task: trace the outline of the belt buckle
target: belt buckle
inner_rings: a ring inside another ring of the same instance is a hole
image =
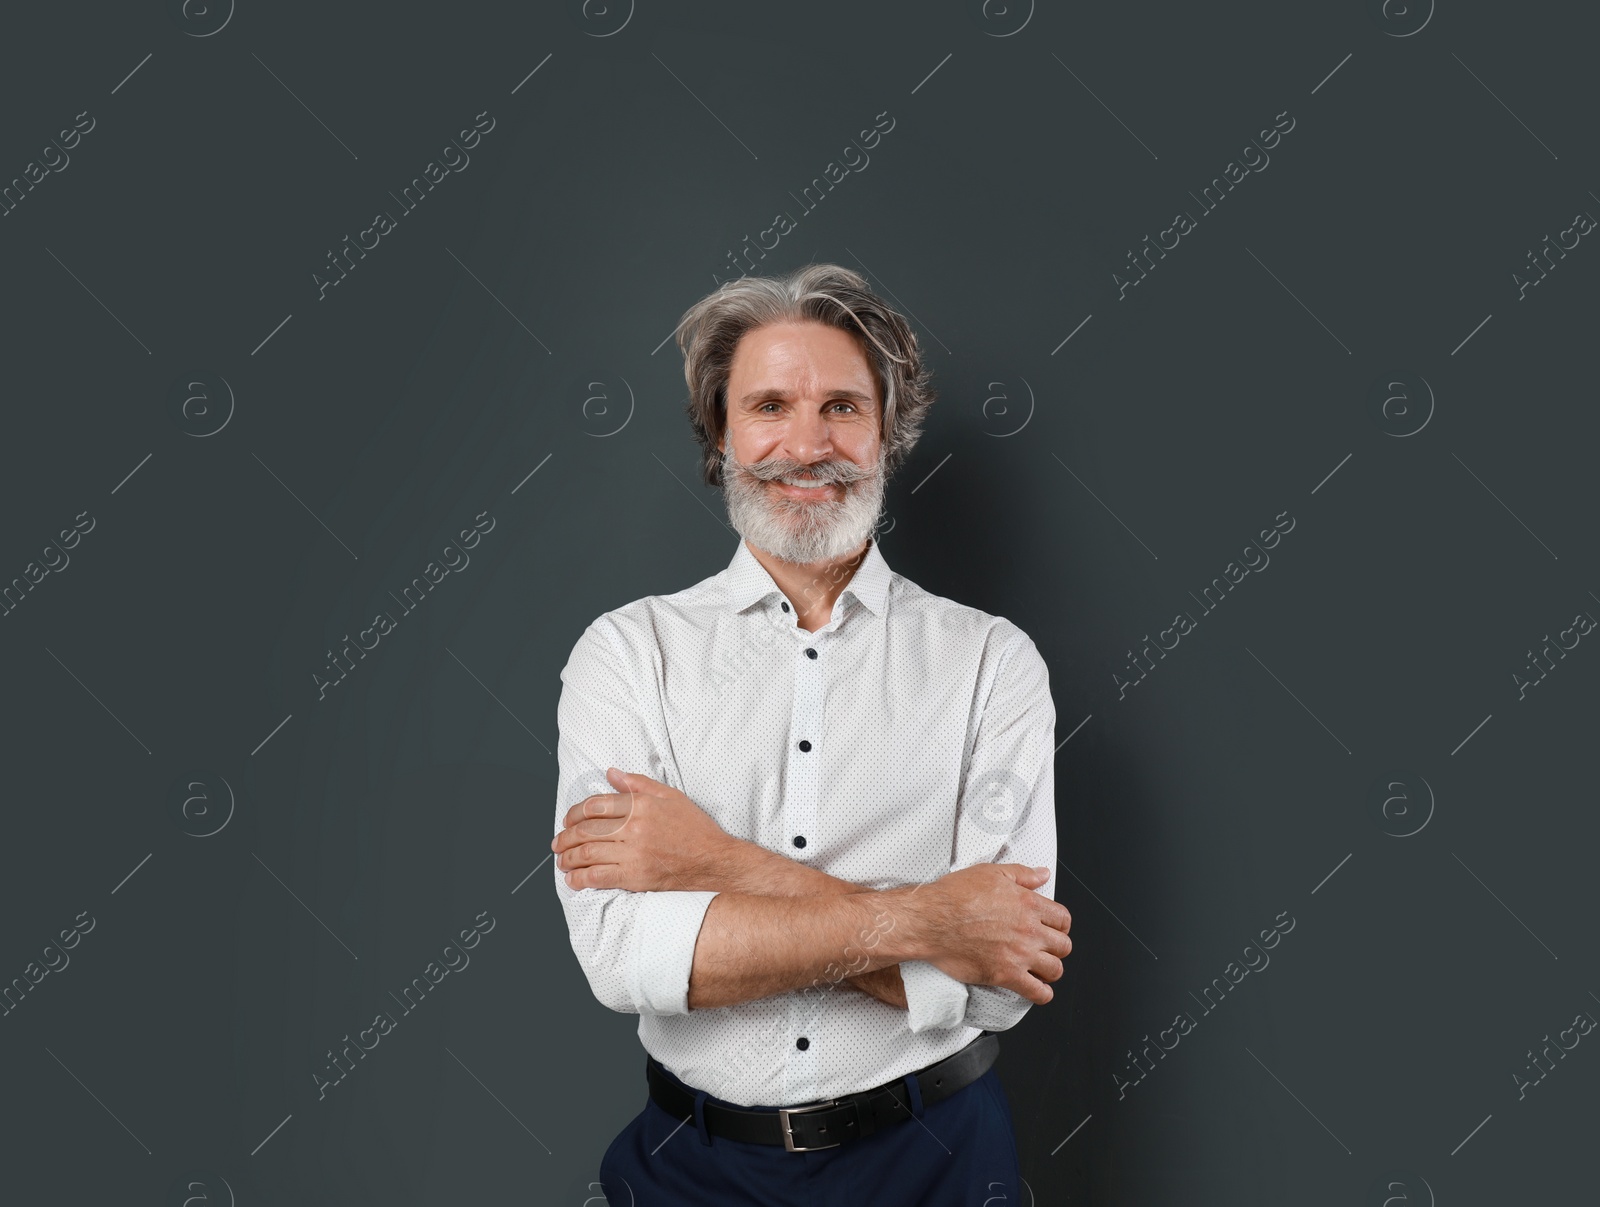
[[[830,1143],[808,1146],[799,1146],[794,1143],[789,1116],[793,1114],[813,1112],[838,1105],[837,1099],[824,1102],[795,1108],[779,1108],[778,1112],[784,1146],[787,1151],[794,1152],[811,1151],[839,1146],[843,1141],[837,1140]]]

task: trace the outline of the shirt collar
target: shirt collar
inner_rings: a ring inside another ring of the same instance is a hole
[[[738,613],[757,602],[782,592],[767,570],[750,550],[745,540],[741,538],[727,570],[727,609]],[[840,595],[851,596],[865,605],[877,616],[882,617],[886,611],[889,589],[893,573],[888,567],[875,537],[870,540],[866,555]]]

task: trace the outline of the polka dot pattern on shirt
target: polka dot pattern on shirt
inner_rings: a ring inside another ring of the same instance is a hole
[[[606,766],[645,774],[684,791],[728,833],[873,890],[926,882],[980,861],[1013,862],[1053,868],[1043,894],[1054,897],[1056,841],[1053,791],[1054,714],[1046,665],[1032,641],[1012,622],[927,592],[889,569],[876,540],[816,632],[802,630],[781,591],[742,540],[726,569],[678,593],[643,598],[598,617],[579,638],[561,675],[556,831],[570,806],[590,795],[612,793]],[[956,1051],[982,1030],[1014,1027],[1031,1003],[1008,989],[962,985],[924,960],[900,965],[911,1009],[890,1007],[841,981],[724,1007],[688,1010],[687,994],[694,944],[714,891],[571,890],[559,868],[553,874],[575,952],[597,1000],[613,1010],[638,1014],[641,1044],[682,1081],[742,1105],[796,1105],[880,1085]]]

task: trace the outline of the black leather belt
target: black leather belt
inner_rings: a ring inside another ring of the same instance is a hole
[[[710,1134],[748,1143],[779,1145],[796,1152],[828,1148],[865,1136],[912,1117],[908,1091],[902,1078],[879,1087],[812,1104],[767,1110],[749,1110],[720,1105],[708,1100],[704,1105],[705,1125]],[[985,1074],[997,1058],[1000,1042],[995,1034],[986,1031],[960,1050],[914,1074],[925,1108],[952,1095]],[[674,1118],[689,1119],[694,1115],[695,1095],[670,1077],[653,1057],[647,1057],[647,1079],[651,1098]]]

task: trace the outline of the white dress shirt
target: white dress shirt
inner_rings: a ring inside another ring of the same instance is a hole
[[[741,540],[728,568],[678,593],[643,598],[599,616],[579,638],[561,675],[556,832],[570,807],[590,795],[617,792],[604,777],[607,766],[651,776],[687,794],[727,833],[866,888],[881,889],[928,882],[978,862],[1015,862],[1052,869],[1040,892],[1054,899],[1056,852],[1053,769],[1055,715],[1045,663],[1029,636],[1006,619],[933,595],[889,569],[875,539],[822,627],[807,633],[772,577]],[[840,981],[722,1007],[688,1009],[687,993],[697,936],[714,891],[572,890],[559,867],[553,873],[575,952],[598,1001],[615,1011],[640,1014],[638,1034],[645,1049],[685,1083],[736,1105],[791,1106],[873,1088],[952,1054],[980,1033],[1014,1027],[1032,1003],[1008,988],[964,985],[923,960],[900,963],[910,1010],[890,1006]],[[857,952],[834,956],[842,968]]]

